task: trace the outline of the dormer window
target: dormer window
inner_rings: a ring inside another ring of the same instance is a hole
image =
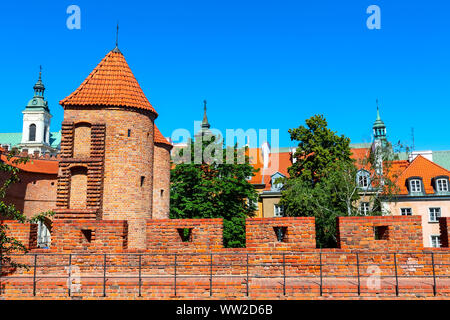
[[[410,189],[410,193],[421,193],[422,191],[422,181],[419,179],[412,179],[409,181]]]
[[[437,178],[435,184],[436,182],[436,191],[439,192],[449,192],[449,183],[448,178],[444,177],[439,177],[441,178]]]
[[[282,187],[283,187],[283,183],[279,182],[278,179],[282,178],[286,177],[285,176],[278,172],[271,176],[271,191],[281,191]]]
[[[357,174],[357,181],[358,187],[363,188],[369,188],[370,186],[370,174],[368,171],[364,170],[360,170]]]

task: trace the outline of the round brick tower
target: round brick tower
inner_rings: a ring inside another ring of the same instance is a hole
[[[153,185],[154,190],[153,193],[153,212],[152,219],[169,219],[170,201],[170,171],[171,161],[170,152],[172,148],[172,144],[168,142],[155,125],[154,148],[154,172],[153,176],[154,180]]]
[[[107,54],[76,91],[60,102],[64,109],[64,120],[63,125],[60,170],[60,181],[58,187],[59,208],[73,210],[81,213],[86,209],[91,216],[94,211],[97,219],[112,220],[128,220],[128,248],[145,249],[146,221],[152,218],[153,196],[154,134],[154,120],[158,115],[145,96],[120,50],[116,48]],[[74,198],[78,201],[73,203],[78,206],[72,208],[70,198]],[[84,174],[88,177],[83,179],[79,176]],[[166,175],[171,174],[167,170]]]

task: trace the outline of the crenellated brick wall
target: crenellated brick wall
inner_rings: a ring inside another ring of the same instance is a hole
[[[196,299],[222,298],[233,299],[294,299],[328,297],[361,297],[378,298],[382,297],[425,298],[435,297],[450,298],[450,252],[448,248],[424,249],[421,245],[421,230],[416,217],[342,217],[338,219],[340,249],[315,249],[314,218],[288,218],[248,219],[246,223],[247,237],[247,248],[229,249],[222,246],[222,219],[152,220],[147,221],[147,250],[131,250],[127,248],[127,225],[126,221],[66,220],[55,220],[53,224],[51,250],[33,249],[30,254],[18,257],[17,262],[32,265],[37,262],[37,282],[33,282],[33,269],[16,271],[17,278],[2,278],[1,295],[8,299],[52,297],[58,299],[85,298],[138,299],[140,294],[145,299],[168,299],[173,298]],[[69,277],[82,277],[69,294],[67,282]],[[274,227],[285,227],[286,243],[276,234]],[[374,227],[389,227],[378,235],[382,240],[375,240]],[[90,243],[86,236],[86,230],[90,230]],[[190,233],[182,233],[186,229],[191,229]],[[375,281],[380,278],[379,286]]]
[[[128,225],[126,221],[103,220],[79,219],[70,220],[58,219],[54,219],[52,227],[52,244],[51,246],[54,251],[61,252],[65,251],[74,252],[92,252],[103,253],[120,252],[127,249],[128,231]]]
[[[168,253],[177,252],[200,252],[215,251],[223,248],[222,230],[223,231],[222,219],[164,219],[160,220],[151,220],[147,222],[147,250],[154,252],[164,252]]]
[[[421,216],[366,216],[362,217],[337,217],[337,224],[338,233],[337,235],[339,248],[343,249],[360,250],[395,250],[400,251],[423,250],[422,229],[421,220]]]
[[[246,220],[246,246],[248,250],[255,251],[276,251],[280,250],[287,251],[295,251],[305,249],[316,249],[315,228],[315,219],[312,217],[290,217],[288,218],[254,218]]]

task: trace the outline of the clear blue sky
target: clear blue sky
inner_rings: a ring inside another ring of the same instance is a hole
[[[156,122],[165,136],[169,136],[176,127],[192,129],[194,120],[202,120],[202,99],[208,99],[208,115],[212,126],[224,131],[228,128],[280,128],[280,146],[292,146],[287,129],[304,124],[305,119],[317,113],[324,114],[333,130],[350,137],[353,143],[371,141],[371,127],[376,115],[375,99],[379,98],[382,118],[387,126],[390,140],[411,143],[411,128],[414,127],[416,149],[450,150],[450,1],[375,0],[345,1],[262,1],[212,1],[86,1],[82,0],[60,1],[3,1],[0,8],[1,62],[0,86],[3,106],[0,121],[0,132],[20,132],[24,107],[33,94],[32,87],[37,80],[39,65],[43,65],[43,79],[47,88],[46,94],[52,114],[52,131],[59,130],[64,112],[57,102],[75,90],[106,53],[114,48],[116,22],[120,21],[119,46],[145,93],[160,115]],[[81,30],[69,30],[66,26],[66,7],[76,3],[81,9]],[[366,26],[366,9],[371,3],[381,7],[381,30],[369,30]]]

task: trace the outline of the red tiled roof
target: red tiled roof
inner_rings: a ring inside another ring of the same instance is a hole
[[[171,146],[173,145],[162,135],[162,134],[156,125],[154,127],[154,142],[157,143],[165,144]]]
[[[254,168],[259,170],[255,175],[250,181],[251,184],[265,184],[264,190],[270,190],[271,176],[278,172],[282,174],[287,177],[289,177],[288,168],[292,165],[290,152],[274,153],[269,153],[269,161],[268,168],[263,169],[263,159],[261,153],[261,149],[249,149],[250,163]],[[264,181],[262,180],[264,175]]]
[[[9,161],[5,155],[0,155],[1,161],[18,168],[22,170],[22,171],[36,173],[51,174],[58,175],[59,161],[52,160],[34,159],[30,159],[25,163],[14,163],[14,159],[18,159],[16,157],[12,157]]]
[[[406,184],[407,179],[413,177],[421,177],[424,185],[424,189],[426,194],[434,194],[434,191],[432,179],[438,176],[450,176],[450,171],[427,159],[420,155],[418,155],[401,173],[398,177],[396,183],[400,189],[400,194],[408,194],[408,190]]]
[[[63,107],[68,106],[83,106],[87,105],[106,106],[117,106],[130,107],[148,110],[158,115],[146,97],[128,65],[122,53],[117,50],[111,50],[103,59],[78,88],[71,94],[59,102]]]

